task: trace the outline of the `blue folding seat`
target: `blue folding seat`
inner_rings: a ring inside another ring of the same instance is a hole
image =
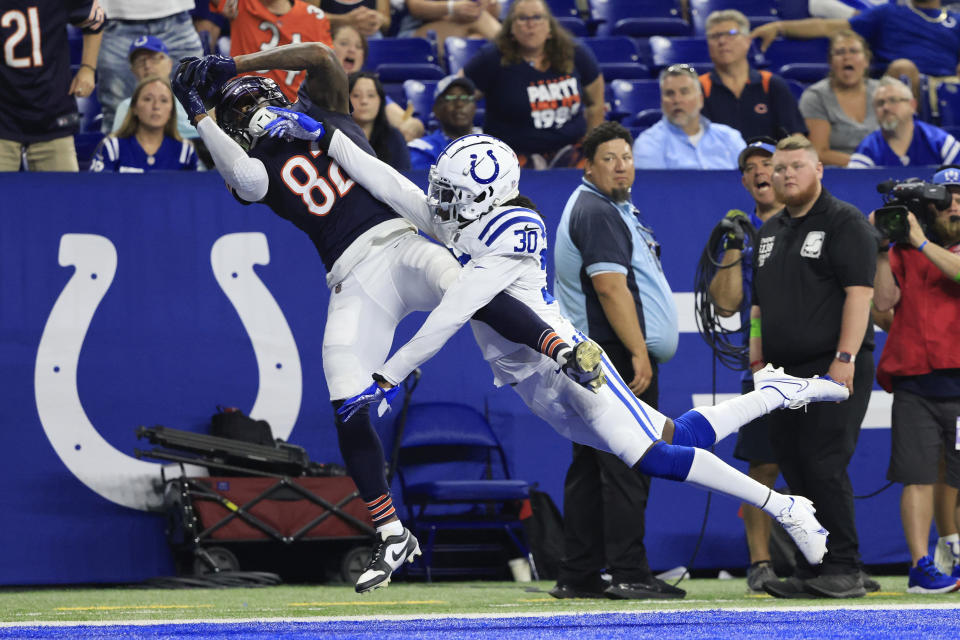
[[[937,88],[937,102],[939,110],[939,125],[945,128],[953,128],[960,127],[960,84],[952,83],[942,83]]]
[[[706,21],[709,14],[715,11],[729,9],[737,9],[749,19],[752,28],[780,19],[779,14],[779,5],[777,0],[689,0],[692,25],[694,35],[704,35],[706,31]]]
[[[649,40],[653,58],[653,63],[658,71],[670,65],[682,63],[688,64],[695,68],[699,74],[712,70],[713,64],[710,58],[706,40],[702,37],[684,37],[668,38],[660,36],[652,36]]]
[[[448,73],[455,74],[488,42],[484,39],[466,38],[451,36],[444,39],[444,55]]]
[[[655,35],[672,36],[680,36],[689,35],[691,30],[690,24],[683,18],[680,0],[589,0],[591,23],[596,25],[597,36],[620,35],[639,37]]]
[[[758,66],[765,67],[784,78],[796,80],[806,83],[811,83],[822,79],[828,75],[829,71],[828,55],[829,51],[829,41],[825,38],[820,38],[809,40],[797,40],[778,38],[771,43],[767,51],[757,56],[755,61]]]
[[[582,38],[581,43],[589,47],[595,56],[606,81],[617,78],[628,79],[641,79],[650,77],[650,67],[640,62],[640,55],[633,40],[624,36]]]
[[[369,52],[364,67],[379,74],[382,83],[401,82],[411,78],[422,79],[440,79],[447,74],[439,64],[434,42],[424,38],[381,38],[369,40]]]
[[[630,117],[634,117],[641,112],[660,108],[661,102],[659,83],[657,80],[615,80],[610,83],[610,111],[608,115],[612,119],[621,120]]]

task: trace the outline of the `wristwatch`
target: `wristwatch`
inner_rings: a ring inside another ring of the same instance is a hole
[[[856,356],[848,352],[842,351],[838,351],[834,357],[841,362],[846,363],[854,363]]]

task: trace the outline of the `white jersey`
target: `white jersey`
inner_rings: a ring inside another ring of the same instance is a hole
[[[545,264],[547,248],[547,236],[544,222],[536,212],[521,207],[499,207],[453,234],[435,219],[424,193],[413,183],[362,150],[340,132],[335,133],[329,150],[347,174],[357,176],[377,175],[376,180],[364,185],[372,194],[429,234],[444,241],[464,266],[457,279],[414,337],[396,352],[378,372],[392,383],[398,384],[414,369],[437,353],[444,343],[480,309],[503,291],[528,305],[570,344],[575,333],[573,326],[560,315],[558,305],[547,292]],[[491,364],[497,386],[518,382],[532,373],[547,357],[523,345],[508,340],[483,323],[473,322],[472,327],[484,358]]]

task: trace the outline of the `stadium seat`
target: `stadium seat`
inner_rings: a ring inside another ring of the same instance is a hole
[[[661,105],[659,82],[655,80],[615,80],[609,83],[610,89],[610,111],[608,115],[611,119],[621,120],[636,115],[642,111],[650,109],[659,109]]]
[[[95,132],[99,132],[103,118],[102,110],[95,91],[93,91],[89,97],[76,97],[77,108],[80,115],[79,131],[82,133]]]
[[[634,115],[625,117],[622,124],[630,129],[637,128],[644,130],[652,126],[662,119],[663,115],[661,109],[646,109]]]
[[[457,551],[461,554],[479,550],[475,545],[437,544],[438,534],[441,530],[498,530],[506,534],[502,548],[510,553],[506,557],[530,557],[517,507],[529,496],[529,483],[512,479],[502,445],[485,417],[468,405],[451,402],[430,402],[406,405],[394,425],[392,466],[401,487],[400,495],[407,512],[404,522],[417,536],[424,555],[421,560],[428,582],[436,575],[497,574],[501,569],[489,566],[451,567],[434,565],[434,554],[443,551]]]
[[[825,63],[789,63],[772,70],[778,75],[788,80],[793,80],[809,84],[820,80],[826,77],[829,73],[829,65]]]
[[[581,43],[589,47],[599,63],[620,63],[639,62],[639,55],[636,45],[630,38],[623,36],[613,36],[609,37],[590,37],[581,39]]]
[[[88,132],[86,133],[79,133],[74,136],[74,144],[80,171],[87,171],[91,163],[92,157],[98,146],[105,136],[99,132]]]
[[[737,9],[746,16],[750,22],[751,28],[759,26],[779,19],[779,6],[777,0],[689,0],[692,26],[694,35],[704,35],[706,31],[706,21],[709,14],[715,11],[727,9]]]
[[[808,8],[809,4],[809,0],[778,0],[780,19],[785,20],[805,19],[811,17]]]
[[[437,83],[436,81],[424,81],[411,79],[404,82],[402,86],[406,97],[407,103],[413,105],[413,115],[421,120],[428,130],[435,128],[437,124],[432,114],[433,98]]]
[[[803,93],[809,85],[800,81],[791,79],[787,79],[786,82],[792,93],[798,102]]]
[[[596,25],[597,36],[621,35],[639,37],[655,35],[670,36],[682,36],[689,35],[691,30],[690,25],[683,17],[679,0],[589,0],[591,23]]]
[[[701,74],[712,70],[713,64],[710,58],[705,38],[699,37],[688,37],[668,38],[660,36],[652,36],[649,40],[652,53],[654,67],[659,70],[673,64],[684,63],[691,65]]]
[[[586,37],[590,35],[587,23],[580,18],[574,17],[567,17],[557,17],[557,20],[560,25],[570,31],[573,36],[578,37]]]
[[[768,68],[775,73],[779,73],[779,69],[785,65],[798,63],[828,65],[829,61],[829,40],[825,38],[820,38],[809,40],[797,40],[777,38],[771,44],[767,51],[757,54],[755,58],[755,64],[760,67]],[[820,79],[827,74],[822,74],[816,79]]]
[[[435,44],[430,40],[423,38],[382,38],[369,40],[369,52],[364,68],[378,73],[382,82],[402,82],[409,78],[424,79],[441,79],[446,73],[438,63]]]
[[[960,127],[960,84],[952,83],[942,83],[937,88],[937,102],[939,110],[939,125],[945,128],[953,128]]]
[[[651,70],[647,65],[639,63],[603,63],[599,65],[600,70],[603,75],[606,82],[616,79],[632,80],[635,79],[647,79],[651,77]]]
[[[484,39],[466,38],[451,36],[444,39],[444,55],[447,70],[449,74],[455,74],[488,42]]]

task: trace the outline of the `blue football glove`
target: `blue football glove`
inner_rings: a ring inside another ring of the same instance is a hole
[[[192,83],[186,82],[182,74],[178,71],[171,84],[173,93],[183,107],[191,122],[195,122],[195,118],[201,114],[205,114],[207,110],[196,88]]]
[[[287,139],[296,139],[314,141],[324,136],[325,130],[323,124],[304,113],[293,111],[282,107],[268,106],[267,110],[279,116],[264,127],[266,134],[272,137],[283,137]]]
[[[191,57],[183,58],[177,72],[177,77],[184,84],[194,86],[204,103],[210,108],[214,107],[221,89],[226,82],[237,75],[236,64],[233,58],[216,55],[208,55],[201,58]]]
[[[401,386],[395,386],[389,389],[385,389],[379,386],[378,382],[374,382],[359,394],[345,401],[343,405],[337,410],[338,415],[342,416],[343,421],[348,421],[357,411],[366,406],[376,403],[380,403],[378,407],[378,416],[382,416],[390,409],[389,405],[392,400],[399,392]]]

